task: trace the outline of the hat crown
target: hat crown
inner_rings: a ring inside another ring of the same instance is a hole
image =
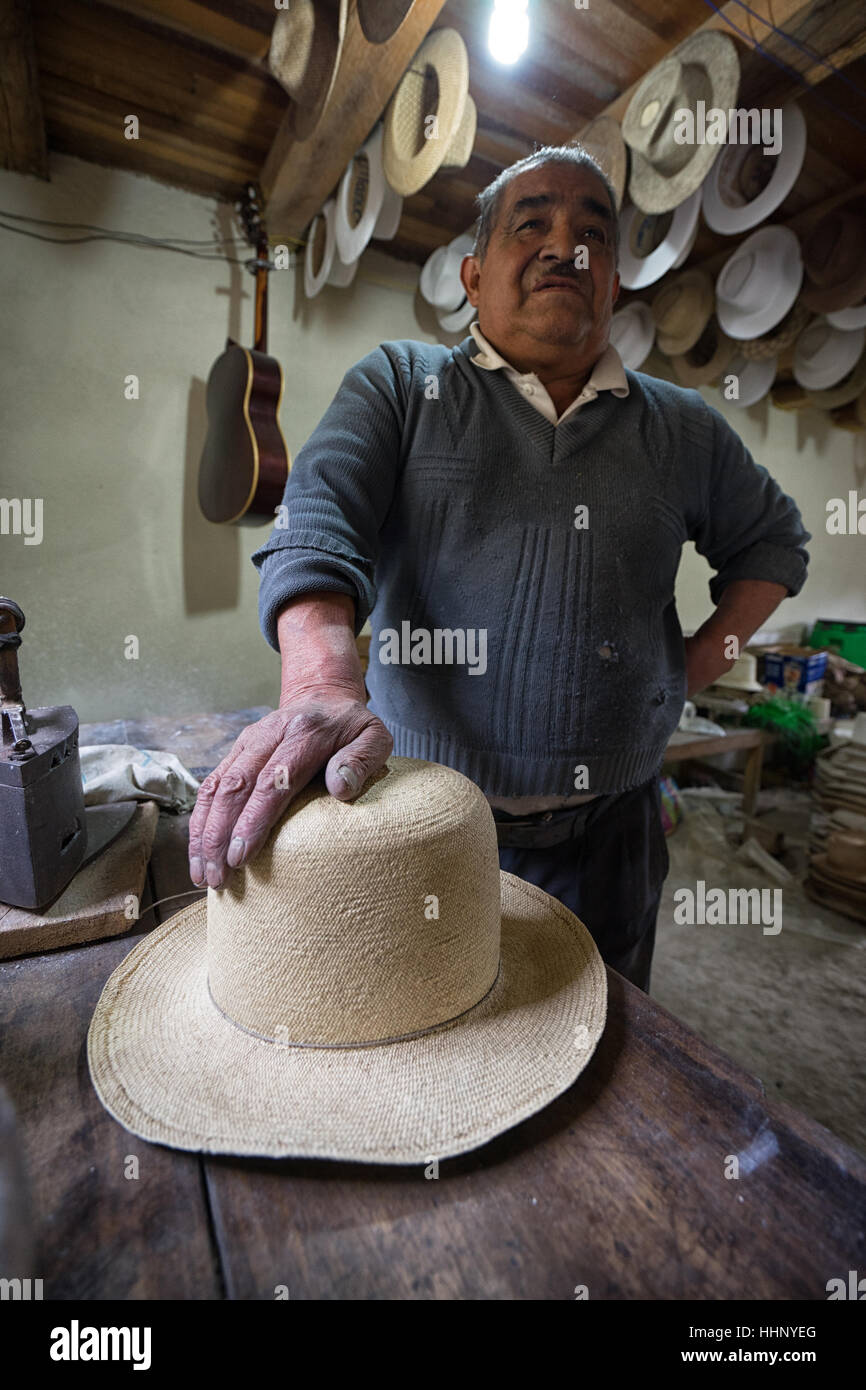
[[[238,1027],[278,1044],[319,1046],[357,1046],[390,1041],[442,1027],[479,1003],[494,986],[499,967],[501,898],[497,837],[491,809],[479,787],[454,770],[424,761],[393,757],[350,804],[333,799],[320,776],[294,800],[257,856],[221,890],[208,890],[208,983],[214,1003]]]

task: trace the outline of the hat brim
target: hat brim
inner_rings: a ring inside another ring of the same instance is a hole
[[[570,1086],[588,1062],[604,1029],[607,1000],[606,969],[589,931],[566,907],[536,887],[501,871],[501,968],[495,985],[482,1002],[442,1029],[400,1042],[345,1048],[283,1045],[250,1034],[229,1021],[213,1003],[207,984],[205,899],[188,906],[140,942],[110,976],[88,1030],[88,1060],[92,1082],[105,1108],[129,1131],[146,1140],[197,1152],[273,1157],[313,1157],[392,1164],[423,1163],[472,1150],[541,1109]]]

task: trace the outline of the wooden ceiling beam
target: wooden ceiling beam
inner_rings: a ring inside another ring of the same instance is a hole
[[[47,147],[29,0],[0,0],[0,52],[2,59],[0,66],[0,167],[48,180]]]
[[[350,160],[378,121],[412,58],[439,15],[446,0],[417,0],[393,37],[385,44],[370,44],[363,35],[354,5],[350,7],[335,86],[321,121],[307,141],[294,139],[292,112],[289,108],[261,171],[260,182],[266,198],[266,217],[270,238],[300,237],[336,186]]]

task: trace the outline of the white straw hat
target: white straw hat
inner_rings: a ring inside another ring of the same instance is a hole
[[[444,246],[435,248],[420,272],[419,288],[422,295],[432,306],[443,313],[451,313],[461,306],[466,297],[459,272],[464,256],[472,252],[474,237],[472,233],[462,233]]]
[[[765,334],[782,320],[793,306],[801,287],[803,275],[803,263],[798,239],[792,230],[780,225],[760,229],[744,240],[724,264],[716,282],[717,318],[724,332],[734,339],[751,339]]]
[[[756,404],[768,394],[777,374],[778,362],[777,357],[766,357],[758,359],[750,359],[739,351],[731,359],[725,368],[719,385],[727,401],[734,406],[746,408]],[[725,383],[730,376],[737,377],[737,395],[731,398],[725,389]]]
[[[866,343],[866,328],[847,330],[835,328],[823,319],[818,319],[801,333],[796,342],[792,371],[795,380],[808,391],[823,390],[837,385],[856,365]]]
[[[350,162],[340,183],[336,197],[335,225],[337,252],[341,261],[348,265],[357,260],[373,236],[389,240],[396,232],[402,209],[402,198],[390,188],[385,178],[382,163],[383,125],[379,122],[367,140]]]
[[[609,342],[616,348],[624,367],[637,371],[651,352],[655,338],[655,323],[650,307],[645,303],[637,301],[627,305],[611,317]]]
[[[781,130],[774,130],[780,145],[778,155],[765,155],[763,139],[754,144],[729,143],[713,166],[703,185],[702,206],[704,221],[712,230],[725,235],[732,235],[751,229],[766,220],[787,197],[800,173],[806,152],[806,124],[797,102],[790,102],[781,109]]]
[[[294,800],[256,858],[218,890],[180,912],[140,942],[108,979],[87,1033],[90,1074],[102,1103],[125,1128],[144,1139],[187,1150],[277,1157],[302,1156],[385,1163],[422,1163],[471,1150],[541,1109],[571,1085],[591,1056],[605,1026],[606,968],[588,931],[569,910],[539,889],[499,869],[495,821],[481,789],[452,768],[394,756],[350,804],[331,797],[320,776]]]
[[[628,150],[623,140],[619,122],[607,115],[600,115],[591,121],[569,141],[570,145],[579,144],[594,158],[608,178],[615,192],[617,212],[621,209],[625,191],[628,166]]]
[[[699,190],[679,205],[672,215],[645,214],[631,203],[626,204],[621,215],[620,275],[622,287],[628,289],[643,288],[658,281],[667,271],[682,264],[694,243],[700,209],[701,196]]]
[[[336,245],[336,199],[330,198],[312,221],[306,242],[304,258],[304,288],[306,298],[314,298],[326,284],[338,287],[347,287],[352,281],[357,269],[357,260],[347,265],[340,260]]]

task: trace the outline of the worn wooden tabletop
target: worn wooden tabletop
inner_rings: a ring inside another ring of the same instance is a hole
[[[105,980],[145,931],[191,900],[186,860],[186,817],[161,815],[141,918],[125,937],[6,962],[0,969],[3,1044],[0,1077],[15,1106],[29,1184],[36,1253],[32,1277],[42,1277],[45,1299],[273,1299],[278,1293],[301,1299],[573,1299],[584,1290],[590,1299],[826,1299],[826,1281],[866,1267],[866,1162],[821,1126],[767,1093],[756,1079],[610,970],[609,1015],[599,1048],[575,1085],[545,1110],[472,1153],[440,1163],[439,1178],[427,1178],[422,1167],[379,1167],[330,1161],[205,1158],[142,1142],[123,1130],[100,1106],[90,1082],[86,1059],[86,1029]],[[239,730],[266,711],[253,709],[222,715],[82,726],[81,742],[124,742],[172,751],[200,774],[224,757]]]

